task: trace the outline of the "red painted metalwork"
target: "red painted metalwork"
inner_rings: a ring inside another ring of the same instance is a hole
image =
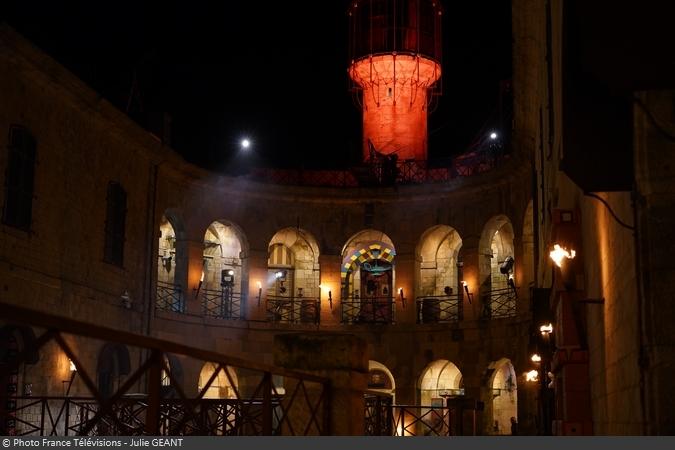
[[[356,0],[351,5],[348,12],[350,19],[350,62],[349,73],[363,113],[363,161],[373,160],[374,151],[384,155],[395,155],[400,160],[427,160],[427,117],[430,94],[440,94],[441,60],[441,14],[440,2],[432,0]]]

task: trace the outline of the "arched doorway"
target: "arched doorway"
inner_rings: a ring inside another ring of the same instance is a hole
[[[97,366],[97,384],[99,392],[103,398],[109,398],[116,392],[123,382],[125,377],[130,371],[130,358],[128,350],[125,345],[117,343],[106,343],[100,351]]]
[[[515,263],[514,254],[514,232],[510,221],[505,215],[500,215],[489,220],[482,233],[479,245],[480,254],[479,267],[480,286],[482,306],[482,317],[492,319],[516,316],[516,296],[514,274]]]
[[[425,406],[444,406],[444,399],[448,397],[464,395],[463,377],[458,367],[453,363],[447,360],[436,360],[428,365],[423,372],[420,378],[419,384],[420,396],[420,405]]]
[[[213,380],[206,390],[203,396],[204,399],[233,399],[238,397],[235,390],[238,386],[238,382],[236,373],[232,367],[226,367],[230,377],[225,372],[223,368],[218,371]],[[207,362],[203,366],[199,375],[198,392],[202,391],[209,381],[214,375],[218,366],[211,362]],[[232,383],[230,382],[231,377]]]
[[[203,267],[203,273],[200,294],[204,316],[232,319],[242,318],[243,287],[247,282],[246,260],[247,246],[243,233],[239,227],[228,221],[215,221],[207,229],[204,236]]]
[[[369,367],[368,384],[368,389],[388,394],[392,396],[392,404],[395,404],[395,391],[396,387],[394,377],[388,368],[383,364],[373,360],[369,360],[368,367]]]
[[[277,322],[287,322],[318,323],[319,317],[320,276],[319,255],[319,248],[316,240],[308,231],[298,228],[286,228],[277,232],[270,241],[268,248],[268,286],[267,307],[268,319]]]
[[[384,233],[374,230],[365,230],[353,236],[343,248],[342,255],[341,281],[342,287],[342,322],[347,323],[392,323],[394,314],[395,270],[394,260],[396,253],[391,239]]]
[[[489,407],[486,412],[488,417],[487,425],[489,425],[488,434],[506,435],[511,434],[511,418],[518,421],[517,408],[517,379],[514,368],[509,359],[503,358],[495,362],[491,363],[488,369],[491,373],[488,384],[490,388],[491,401]]]
[[[182,223],[175,212],[167,210],[160,220],[159,228],[158,247],[157,282],[156,307],[163,310],[178,312],[185,312],[185,297],[181,282],[185,275],[186,268],[184,235]]]
[[[32,328],[22,325],[5,325],[0,330],[0,387],[2,394],[0,404],[0,435],[7,436],[17,434],[17,424],[15,418],[17,405],[17,397],[30,394],[31,388],[23,378],[20,366],[15,366],[16,356],[25,351],[29,352],[24,364],[33,365],[39,361],[39,354],[35,347],[35,336]]]
[[[461,277],[461,268],[458,259],[459,251],[462,245],[462,240],[456,230],[446,225],[438,225],[427,230],[422,236],[416,250],[417,288],[417,321],[421,323],[454,322],[461,320],[462,316],[463,290],[460,285]]]

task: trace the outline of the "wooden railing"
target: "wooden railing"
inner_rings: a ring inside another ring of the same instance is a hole
[[[75,365],[70,383],[76,382],[78,396],[53,397],[53,387],[38,393],[34,387],[30,396],[19,396],[14,392],[0,391],[0,434],[53,435],[139,434],[162,435],[207,434],[240,435],[330,435],[330,407],[329,382],[326,378],[279,368],[177,343],[99,326],[12,305],[0,303],[3,320],[10,324],[33,326],[45,330],[30,347],[8,356],[0,364],[0,381],[22,371],[24,364],[33,362],[36,351],[42,361],[52,361],[55,355],[65,355]],[[93,346],[100,346],[102,342],[117,343],[133,349],[138,358],[138,366],[123,379],[117,389],[108,392],[96,383],[91,367],[83,363]],[[170,362],[176,359],[174,355],[180,355],[182,360],[203,366],[207,361],[215,369],[197,392],[190,390],[191,383],[183,385],[179,372]],[[231,386],[231,398],[210,400],[205,398],[217,379]],[[39,385],[48,386],[52,368],[46,364],[36,373],[45,376]],[[238,386],[236,373],[246,382]],[[143,394],[131,394],[132,390],[141,388]]]

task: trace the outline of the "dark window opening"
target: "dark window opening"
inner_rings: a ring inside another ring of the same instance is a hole
[[[107,204],[105,228],[105,238],[104,261],[123,267],[123,256],[125,237],[125,227],[127,196],[126,192],[120,184],[116,182],[109,182],[107,192]]]
[[[5,181],[5,195],[2,220],[7,225],[28,231],[31,227],[32,217],[32,206],[34,187],[34,179],[36,152],[36,141],[28,130],[20,126],[11,126],[9,132],[8,157]]]

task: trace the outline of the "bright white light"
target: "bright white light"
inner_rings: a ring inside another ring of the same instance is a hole
[[[249,148],[251,144],[250,140],[246,138],[245,138],[241,140],[241,147],[245,149]]]
[[[548,334],[552,333],[553,329],[553,327],[551,323],[548,323],[550,324],[540,326],[540,332],[543,334]]]
[[[496,132],[492,132],[490,135],[490,139],[495,140],[498,136]]]
[[[234,275],[234,271],[232,270],[228,270],[227,274],[231,276],[232,275]]]
[[[526,381],[529,381],[534,382],[538,381],[538,371],[536,370],[532,370],[530,371],[525,373]]]
[[[531,357],[531,361],[536,362],[541,362],[541,357],[540,355],[535,353]]]
[[[280,271],[279,271],[275,273],[275,278],[277,278],[277,279],[282,277],[283,275],[284,274]]]
[[[563,258],[572,259],[575,257],[576,253],[573,249],[569,251],[557,244],[554,245],[554,250],[550,252],[550,257],[555,263],[559,267],[561,267],[563,260]]]
[[[73,361],[69,359],[69,368],[70,372],[76,372],[77,370],[77,368]]]

